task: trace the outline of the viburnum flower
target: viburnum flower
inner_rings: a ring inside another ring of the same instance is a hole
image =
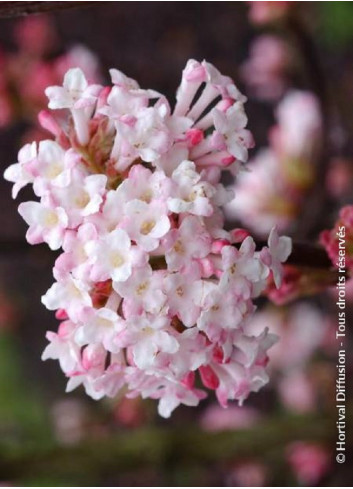
[[[5,178],[14,183],[14,197],[25,184],[32,184],[39,201],[22,203],[18,209],[30,227],[26,237],[30,243],[47,242],[52,249],[63,248],[54,265],[55,282],[42,298],[42,303],[62,321],[58,333],[49,332],[43,359],[57,359],[68,380],[68,392],[82,384],[88,394],[95,399],[114,396],[123,388],[127,396],[159,399],[159,413],[167,418],[179,404],[195,406],[208,394],[200,386],[213,390],[222,406],[232,399],[242,403],[251,391],[258,391],[269,379],[265,370],[268,359],[267,351],[277,339],[266,328],[254,336],[249,328],[255,308],[253,300],[265,290],[268,277],[272,275],[278,287],[282,281],[281,264],[292,250],[289,238],[280,238],[274,227],[267,246],[257,249],[254,240],[245,232],[225,230],[222,206],[234,196],[223,187],[222,178],[224,172],[236,173],[246,162],[253,139],[246,127],[245,100],[229,77],[224,76],[209,63],[190,60],[184,69],[174,111],[164,96],[153,90],[145,90],[118,70],[111,70],[112,86],[90,85],[80,68],[71,69],[65,74],[63,86],[48,87],[49,109],[60,109],[60,119],[49,111],[41,115],[42,124],[57,138],[26,146],[19,154],[19,161],[5,172]]]

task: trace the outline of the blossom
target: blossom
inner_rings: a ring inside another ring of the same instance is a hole
[[[247,124],[247,119],[242,102],[236,102],[224,113],[215,108],[213,112],[214,122],[216,131],[214,135],[214,139],[217,139],[217,143],[221,145],[222,149],[227,149],[232,156],[241,161],[247,161],[248,157],[248,153],[247,148],[253,146],[251,133],[244,129]]]
[[[79,357],[79,347],[74,340],[74,333],[76,328],[75,324],[70,321],[65,321],[60,324],[58,333],[50,332],[47,333],[47,338],[50,342],[42,353],[42,360],[51,359],[55,359],[59,360],[60,366],[65,373],[73,371],[77,364]]]
[[[34,176],[31,170],[31,166],[37,154],[37,146],[35,142],[31,144],[27,144],[19,151],[18,156],[18,163],[13,164],[6,169],[4,173],[4,178],[9,181],[14,183],[12,191],[12,197],[15,198],[17,197],[19,191],[25,186],[30,183],[34,183]]]
[[[249,2],[250,11],[249,13],[249,17],[252,23],[256,25],[261,25],[281,21],[287,17],[289,13],[291,8],[291,4],[287,1],[278,1],[274,4],[273,2],[269,1],[261,1],[257,2]]]
[[[291,239],[285,236],[279,237],[276,228],[273,228],[270,233],[268,241],[269,246],[268,251],[264,250],[268,257],[270,270],[272,271],[276,287],[279,288],[282,280],[282,268],[281,263],[286,261],[292,250],[292,244]]]
[[[166,261],[168,265],[168,270],[175,271],[186,269],[199,260],[207,256],[211,249],[211,237],[200,219],[195,216],[186,216],[182,221],[178,229],[173,230],[169,233],[172,240],[172,246],[166,253]],[[193,239],[189,240],[191,235],[193,235]]]
[[[288,83],[287,79],[287,73],[290,66],[290,55],[287,44],[281,39],[272,35],[265,34],[258,37],[254,40],[250,47],[250,54],[249,59],[245,61],[241,67],[241,73],[242,77],[254,95],[260,99],[270,100],[277,99],[282,96]]]
[[[91,277],[93,281],[103,281],[111,278],[114,282],[124,281],[128,279],[132,272],[132,265],[131,242],[127,233],[121,229],[117,229],[99,239],[88,242],[85,247],[85,251],[93,262]]]
[[[78,68],[71,68],[65,75],[62,87],[58,86],[46,88],[46,94],[49,99],[48,107],[52,109],[62,109],[66,108],[71,109],[77,109],[90,106],[94,104],[96,100],[95,92],[101,87],[94,85],[89,85],[82,70]]]
[[[168,217],[166,206],[164,210],[162,205],[153,202],[149,204],[143,201],[138,200],[134,200],[127,203],[125,207],[126,223],[124,227],[135,242],[145,251],[152,251],[159,247],[160,239],[166,235],[170,228],[170,221]]]
[[[197,387],[199,379],[205,388],[213,390],[223,408],[233,399],[242,404],[250,392],[259,390],[267,381],[267,351],[277,339],[266,329],[253,333],[249,328],[255,309],[253,300],[265,290],[269,273],[273,274],[277,287],[281,282],[281,264],[290,253],[290,240],[271,231],[268,245],[258,249],[247,230],[225,230],[222,207],[233,195],[222,184],[224,172],[237,173],[246,161],[252,142],[243,105],[246,100],[229,77],[223,75],[209,63],[190,60],[184,70],[174,111],[164,96],[152,90],[146,90],[118,70],[111,70],[112,86],[91,85],[79,69],[69,69],[61,86],[48,87],[49,109],[69,109],[63,121],[55,119],[50,112],[42,113],[42,121],[56,139],[25,147],[19,155],[19,162],[4,173],[14,184],[14,195],[27,183],[32,184],[39,201],[20,203],[19,211],[29,226],[26,239],[33,244],[46,241],[51,249],[62,249],[53,270],[56,281],[42,297],[42,303],[62,321],[58,333],[49,332],[43,359],[57,359],[68,380],[67,392],[81,386],[94,399],[113,397],[123,390],[127,396],[158,399],[158,413],[167,418],[179,404],[195,407],[208,393]]]
[[[70,109],[73,117],[78,140],[83,145],[87,144],[89,139],[88,128],[88,121],[97,100],[97,97],[101,89],[100,85],[89,85],[84,74],[80,68],[71,68],[65,75],[62,87],[58,86],[48,87],[45,92],[49,100],[48,107],[52,109]]]
[[[204,216],[208,216],[212,214],[212,206],[210,200],[215,193],[214,187],[207,182],[201,181],[201,177],[197,171],[194,163],[190,161],[183,161],[173,173],[172,176],[172,180],[175,185],[175,192],[171,191],[173,196],[168,199],[168,207],[170,211],[177,213],[182,213],[186,212],[197,215]]]
[[[54,283],[42,298],[42,303],[50,310],[64,309],[72,320],[76,321],[79,317],[84,307],[92,306],[92,301],[89,292],[89,286],[85,282],[75,279],[71,276],[67,276],[64,280]]]
[[[59,249],[62,244],[65,230],[68,225],[68,217],[65,211],[62,207],[54,207],[48,203],[46,204],[33,201],[21,203],[18,210],[20,214],[29,226],[26,236],[27,239],[30,244],[37,244],[45,241],[53,251]]]
[[[32,166],[32,171],[35,176],[33,184],[34,191],[37,196],[42,196],[48,191],[50,186],[58,187],[60,188],[67,187],[71,181],[72,171],[80,157],[74,150],[64,151],[60,145],[53,141],[49,140],[43,140],[39,144],[38,154]]]

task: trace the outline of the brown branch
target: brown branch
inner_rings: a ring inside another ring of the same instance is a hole
[[[0,471],[4,480],[23,480],[34,475],[38,477],[53,474],[60,477],[77,478],[86,485],[96,485],[101,479],[103,474],[131,473],[137,468],[141,470],[147,468],[161,470],[166,474],[179,470],[181,466],[198,467],[219,462],[232,462],[236,458],[267,456],[275,451],[282,452],[289,443],[298,440],[313,440],[325,444],[332,443],[334,431],[328,417],[320,416],[277,416],[249,429],[211,433],[200,430],[197,426],[185,425],[183,429],[153,426],[125,432],[121,431],[105,439],[88,439],[81,443],[71,446],[44,446],[33,447],[33,441],[29,446],[24,443],[19,444],[10,450],[4,445],[0,443]]]
[[[52,2],[40,1],[20,1],[14,2],[0,2],[0,18],[4,18],[24,16],[30,14],[36,14],[49,12],[66,9],[85,7],[100,4],[105,4],[109,2],[71,1]]]

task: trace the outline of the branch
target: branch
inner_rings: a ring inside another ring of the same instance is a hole
[[[73,446],[46,446],[21,443],[9,450],[5,445],[0,446],[0,470],[3,480],[26,480],[27,476],[38,477],[49,474],[54,474],[59,477],[79,478],[82,483],[85,479],[91,485],[96,485],[103,474],[122,474],[146,468],[163,471],[168,478],[173,477],[180,467],[194,467],[212,465],[218,462],[231,462],[236,458],[257,457],[265,457],[275,451],[279,452],[278,461],[281,457],[285,446],[292,441],[307,440],[325,443],[332,443],[334,432],[333,425],[328,418],[317,414],[313,416],[277,416],[251,428],[213,433],[203,431],[194,426],[173,427],[163,426],[151,426],[135,430],[121,431],[102,439],[87,439]]]
[[[99,4],[101,5],[109,2],[71,1],[52,2],[50,1],[20,1],[6,2],[0,2],[0,18],[4,18],[24,16],[30,14],[36,14],[66,9],[85,7]]]

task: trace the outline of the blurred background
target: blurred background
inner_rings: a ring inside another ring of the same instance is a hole
[[[317,276],[302,283],[299,270],[287,269],[285,288],[268,294],[276,305],[262,298],[254,320],[254,330],[268,326],[281,340],[270,352],[270,383],[259,394],[251,396],[242,408],[232,404],[226,411],[218,407],[212,394],[197,408],[179,407],[170,420],[159,419],[154,401],[120,399],[94,402],[79,391],[65,395],[65,380],[56,362],[41,363],[40,356],[46,344],[45,331],[57,329],[58,321],[41,305],[40,298],[51,284],[55,254],[44,246],[30,247],[25,241],[26,226],[17,213],[18,202],[31,198],[29,189],[23,190],[17,202],[12,201],[10,184],[0,179],[1,229],[0,239],[0,485],[193,486],[239,486],[352,485],[353,477],[349,464],[339,465],[335,462],[336,425],[335,390],[337,355],[335,289],[319,291]],[[90,81],[108,82],[108,68],[116,67],[146,87],[165,93],[172,102],[187,59],[205,59],[233,78],[248,98],[247,111],[257,147],[251,152],[250,172],[233,184],[237,197],[225,210],[230,226],[243,226],[262,239],[274,224],[295,239],[317,241],[320,230],[332,227],[340,206],[353,203],[352,127],[353,123],[353,5],[347,2],[101,2],[86,2],[82,7],[17,18],[0,18],[0,158],[2,171],[16,160],[19,147],[26,142],[49,137],[37,123],[37,112],[46,106],[45,86],[60,84],[68,67],[80,66]],[[347,287],[347,313],[352,313],[353,285]],[[347,452],[353,451],[353,435],[347,431]],[[348,389],[347,410],[352,412],[352,396]],[[347,366],[347,380],[353,372],[352,358]]]

